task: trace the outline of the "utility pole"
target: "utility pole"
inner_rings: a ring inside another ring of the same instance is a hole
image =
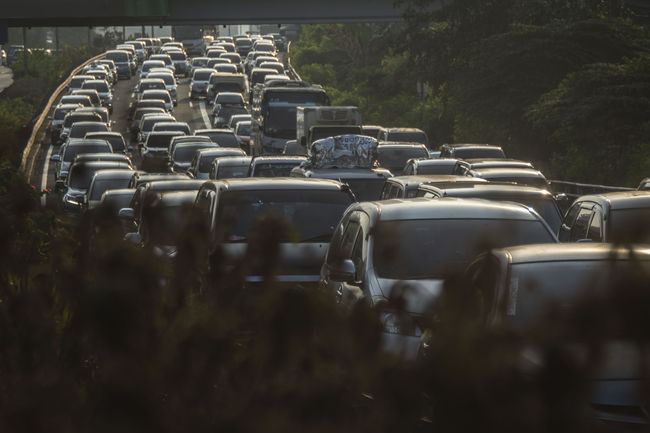
[[[141,30],[141,37],[145,37],[145,27],[146,26],[142,25]]]
[[[24,48],[23,51],[23,66],[24,74],[27,75],[28,73],[28,56],[27,35],[27,31],[26,27],[22,27],[22,40]]]
[[[152,24],[151,29],[151,33],[150,37],[153,38],[154,36],[154,27]]]
[[[55,27],[55,48],[57,53],[59,53],[60,48],[59,39],[59,27]]]
[[[122,26],[122,42],[126,42],[126,27],[124,26]]]

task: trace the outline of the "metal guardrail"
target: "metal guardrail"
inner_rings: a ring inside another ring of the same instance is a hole
[[[293,67],[291,61],[291,46],[292,42],[290,40],[287,46],[287,54],[286,52],[287,60],[287,65],[289,72],[290,78],[294,79],[292,80],[302,81],[302,79],[295,69]]]
[[[33,125],[30,136],[24,149],[21,158],[20,171],[27,174],[30,179],[33,169],[34,161],[33,152],[39,147],[35,145],[43,127],[46,123],[49,114],[54,104],[65,90],[73,76],[78,74],[83,68],[92,62],[101,59],[104,55],[103,53],[86,61],[72,71],[68,76],[56,89],[52,94],[47,103],[36,119]],[[28,168],[29,157],[33,157],[31,163]]]
[[[577,198],[584,195],[597,194],[612,192],[634,191],[636,189],[634,188],[588,184],[555,180],[551,180],[550,182],[553,192],[558,193],[563,193],[572,198]]]

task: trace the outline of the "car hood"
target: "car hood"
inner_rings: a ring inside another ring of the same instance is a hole
[[[399,280],[378,278],[379,287],[384,297],[388,299],[399,296],[403,298],[405,303],[405,309],[407,313],[417,315],[425,314],[429,309],[434,301],[439,297],[442,292],[444,284],[444,280],[433,279],[411,280]]]
[[[321,268],[329,243],[324,243],[283,243],[279,245],[275,275],[276,280],[280,282],[297,283],[314,283],[319,281]],[[248,244],[244,243],[230,243],[222,245],[223,251],[230,260],[235,260],[244,258],[248,248]],[[246,277],[247,282],[252,283],[258,283],[262,281],[259,270],[255,264],[252,264]]]

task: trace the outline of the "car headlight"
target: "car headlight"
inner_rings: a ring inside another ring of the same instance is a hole
[[[66,194],[65,194],[63,198],[63,200],[66,205],[77,206],[81,206],[83,201],[83,197],[81,196],[74,196]]]
[[[421,336],[421,330],[409,314],[404,313],[390,312],[383,311],[380,315],[380,321],[384,332],[391,334],[396,334],[408,336],[413,336],[417,337]]]

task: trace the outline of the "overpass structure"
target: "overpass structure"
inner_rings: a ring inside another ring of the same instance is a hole
[[[396,21],[402,19],[402,9],[396,5],[396,0],[339,0],[317,1],[293,0],[249,0],[245,1],[231,0],[34,0],[7,0],[0,11],[0,26],[18,27],[27,26],[100,26],[123,25],[158,25],[192,23],[233,24],[251,24],[264,23],[273,24],[330,22]],[[432,7],[441,7],[445,0],[432,1]]]

